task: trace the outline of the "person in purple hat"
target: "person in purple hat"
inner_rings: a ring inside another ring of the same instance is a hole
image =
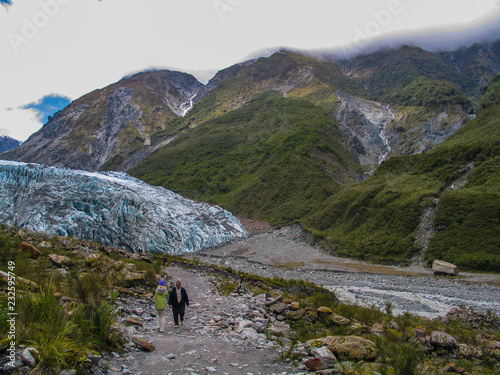
[[[160,280],[159,284],[155,292],[155,301],[157,313],[157,323],[159,332],[164,332],[165,320],[166,311],[167,305],[167,291],[164,280]]]

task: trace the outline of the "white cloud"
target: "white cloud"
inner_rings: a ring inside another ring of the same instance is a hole
[[[0,135],[7,135],[19,141],[24,141],[33,133],[40,129],[41,123],[37,117],[37,113],[33,110],[26,110],[18,108],[0,108]]]
[[[15,1],[8,11],[0,9],[0,49],[3,53],[0,74],[0,106],[16,108],[54,91],[74,98],[117,81],[124,75],[154,66],[195,73],[201,80],[206,81],[216,71],[243,60],[259,51],[280,47],[307,49],[333,48],[352,43],[360,29],[367,35],[369,30],[377,38],[395,34],[400,35],[448,26],[461,28],[487,16],[500,16],[499,0],[440,0],[351,0],[150,0],[142,2],[127,0],[38,0],[34,1]],[[17,122],[4,111],[0,111],[0,125],[15,134],[12,127],[25,128],[25,134],[34,128],[23,115]]]

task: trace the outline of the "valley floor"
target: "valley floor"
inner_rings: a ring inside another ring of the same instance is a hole
[[[492,312],[500,316],[500,275],[461,272],[457,278],[435,277],[430,269],[419,266],[404,267],[373,265],[369,263],[330,256],[307,244],[299,227],[292,226],[268,231],[213,249],[206,250],[189,256],[204,262],[230,267],[240,272],[245,272],[267,277],[279,277],[287,279],[301,279],[310,281],[334,291],[339,299],[343,302],[369,306],[374,305],[383,309],[390,303],[394,314],[400,314],[406,311],[419,315],[431,318],[445,315],[452,308],[458,306],[466,306],[482,312]]]

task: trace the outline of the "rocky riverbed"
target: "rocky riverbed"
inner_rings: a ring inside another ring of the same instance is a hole
[[[204,262],[230,267],[236,270],[267,277],[279,277],[287,279],[301,279],[310,281],[334,291],[342,302],[385,308],[390,305],[394,314],[400,314],[406,311],[430,318],[446,315],[453,307],[466,306],[484,313],[490,311],[500,316],[500,275],[472,273],[462,273],[454,278],[434,276],[431,270],[420,266],[405,267],[383,266],[330,256],[307,244],[304,235],[297,225],[274,230],[270,229],[262,233],[213,249],[203,251],[189,256]]]

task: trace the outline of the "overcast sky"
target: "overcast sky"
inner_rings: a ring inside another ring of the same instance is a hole
[[[0,135],[7,135],[22,141],[41,127],[49,112],[97,88],[101,88],[119,80],[126,75],[151,68],[164,68],[192,73],[204,83],[219,70],[247,59],[268,53],[282,46],[307,50],[336,50],[343,54],[348,46],[355,51],[368,41],[395,38],[411,41],[427,48],[452,46],[487,36],[500,38],[500,0],[225,0],[0,0],[0,48],[1,52],[0,87]]]

